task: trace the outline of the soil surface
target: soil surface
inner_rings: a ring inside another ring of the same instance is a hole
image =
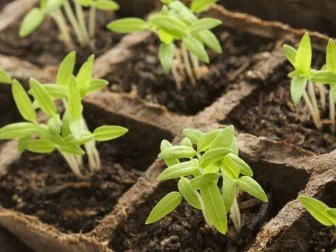
[[[263,86],[257,90],[249,97],[236,109],[229,115],[225,122],[234,124],[240,131],[246,132],[258,136],[264,136],[274,140],[284,140],[318,154],[328,153],[336,148],[336,135],[332,134],[329,128],[328,120],[326,119],[323,132],[316,129],[311,118],[307,107],[302,104],[296,108],[293,103],[290,94],[290,80],[286,75],[292,70],[287,67],[283,67],[274,74],[271,80],[268,81],[267,86]],[[321,118],[328,118],[328,108]]]
[[[318,233],[315,233],[313,238],[310,242],[312,250],[312,251],[317,252],[326,252],[331,251],[336,248],[336,233],[335,228],[331,227],[333,228],[325,228],[321,229]]]
[[[192,115],[198,112],[209,105],[224,92],[231,89],[243,76],[242,73],[255,64],[258,53],[262,52],[269,51],[273,48],[273,43],[268,40],[237,32],[229,31],[217,31],[218,37],[222,45],[223,53],[219,55],[209,51],[209,55],[211,59],[211,64],[207,67],[203,64],[198,70],[199,73],[203,73],[201,78],[194,87],[188,78],[185,78],[182,84],[182,89],[178,91],[171,73],[167,75],[163,71],[158,58],[158,40],[153,36],[141,44],[134,54],[134,57],[121,66],[120,74],[116,71],[104,77],[110,82],[110,90],[114,92],[126,92],[138,96],[147,101],[164,105],[171,111],[181,114]]]
[[[17,109],[13,97],[12,99],[11,86],[9,85],[0,83],[0,114],[1,112],[0,121],[0,128],[10,123],[16,122],[20,120],[21,117]]]
[[[21,159],[10,167],[10,173],[4,177],[0,179],[0,201],[1,205],[7,208],[35,216],[36,216],[44,222],[55,226],[63,232],[87,232],[93,229],[102,217],[112,209],[118,199],[130,186],[134,184],[142,172],[128,167],[129,165],[137,169],[136,160],[127,165],[116,163],[123,161],[116,154],[116,148],[113,144],[101,144],[99,148],[102,158],[102,171],[98,173],[86,180],[79,180],[72,174],[70,169],[58,153],[55,152],[47,156],[38,154],[24,153]],[[125,151],[120,149],[120,152]]]
[[[228,244],[228,236],[223,236],[205,223],[202,213],[198,210],[191,207],[184,202],[180,204],[176,210],[158,222],[150,225],[144,225],[145,221],[154,205],[167,193],[176,189],[173,182],[167,182],[161,184],[159,188],[148,200],[141,204],[127,220],[126,223],[121,223],[117,229],[110,243],[110,247],[117,251],[134,251],[135,248],[138,251],[226,251]],[[232,227],[230,232],[231,241],[230,246],[242,249],[253,240],[260,225],[260,221],[265,221],[265,219],[270,217],[269,207],[265,204],[258,202],[254,206],[242,211],[243,234],[239,239]]]
[[[13,1],[11,0],[1,0],[0,3],[0,11],[9,3]]]

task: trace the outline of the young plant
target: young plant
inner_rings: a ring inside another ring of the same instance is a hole
[[[89,46],[95,35],[95,28],[96,10],[111,11],[119,9],[119,5],[113,0],[73,0],[73,4],[75,8],[75,13],[72,8],[70,0],[40,0],[40,6],[32,9],[25,17],[21,25],[19,33],[20,37],[26,37],[39,27],[48,16],[52,17],[56,23],[60,32],[60,39],[64,42],[68,49],[74,48],[74,44],[65,18],[67,17],[72,27],[77,39],[81,47]],[[89,23],[87,28],[83,7],[90,7],[90,11],[88,23]],[[63,14],[62,7],[63,7],[65,14]]]
[[[208,224],[215,227],[220,233],[225,234],[227,231],[227,213],[231,212],[230,216],[238,232],[241,227],[240,214],[237,199],[238,190],[241,190],[265,202],[268,201],[266,194],[258,183],[252,178],[253,173],[248,164],[238,157],[238,149],[233,126],[222,129],[217,129],[204,133],[196,129],[185,129],[184,132],[185,137],[179,145],[174,146],[164,139],[161,143],[161,152],[158,156],[163,159],[168,167],[157,177],[161,181],[172,179],[178,179],[177,187],[178,191],[171,192],[161,199],[153,209],[147,219],[146,224],[150,224],[159,220],[174,210],[180,204],[183,198],[191,206],[202,211],[205,219]]]
[[[336,228],[336,208],[331,208],[321,201],[318,200],[310,197],[301,195],[298,198],[301,203],[310,214],[319,222],[323,225],[329,227],[334,227]],[[334,233],[334,234],[336,238],[336,229]],[[333,252],[336,252],[336,249],[334,249]]]
[[[0,68],[0,83],[5,84],[11,84],[12,82],[12,77],[8,74],[6,70],[1,67]]]
[[[110,31],[121,33],[130,33],[149,30],[155,33],[158,37],[160,41],[159,54],[159,58],[165,74],[171,70],[178,89],[181,89],[181,85],[186,73],[192,84],[196,86],[196,80],[200,78],[199,69],[200,65],[199,60],[205,63],[209,63],[209,57],[204,47],[208,47],[218,53],[222,52],[221,46],[215,35],[211,30],[221,24],[220,20],[213,18],[198,18],[197,14],[202,12],[209,8],[216,0],[193,0],[189,8],[179,0],[160,0],[163,4],[162,10],[151,15],[147,21],[137,18],[125,18],[114,21],[108,24],[107,27]]]
[[[326,110],[326,98],[327,92],[325,88],[322,84],[326,84],[330,86],[329,97],[329,109],[332,131],[335,132],[335,110],[336,88],[336,48],[335,43],[331,40],[329,41],[327,49],[326,65],[320,70],[313,69],[311,68],[312,56],[312,49],[309,34],[305,33],[301,41],[297,50],[288,45],[284,45],[284,54],[295,69],[295,70],[288,75],[292,79],[291,84],[291,93],[292,99],[295,105],[298,105],[303,96],[303,98],[312,116],[315,125],[319,130],[323,130],[323,123],[321,117],[320,108],[324,113]],[[316,96],[316,92],[314,84],[317,86],[320,97],[320,105],[318,102]]]
[[[107,86],[107,81],[98,79],[92,79],[92,73],[94,57],[92,56],[83,64],[76,76],[73,75],[76,58],[76,54],[72,52],[65,57],[58,70],[55,84],[42,84],[35,79],[31,78],[29,94],[33,96],[33,102],[29,96],[21,85],[17,80],[12,80],[12,91],[15,102],[20,113],[25,120],[24,122],[10,124],[0,129],[0,139],[17,139],[19,142],[19,148],[20,152],[27,150],[32,152],[41,153],[50,153],[57,149],[64,158],[76,176],[82,177],[83,164],[82,157],[85,153],[82,146],[84,146],[89,161],[89,165],[91,172],[98,171],[101,167],[99,153],[95,146],[95,141],[108,141],[119,137],[127,133],[127,129],[120,126],[103,126],[96,128],[92,133],[88,128],[83,115],[83,110],[82,99],[88,94]],[[46,123],[40,123],[37,119],[37,110],[43,112],[48,119]],[[57,101],[62,101],[64,109],[64,113],[60,113],[55,103]]]

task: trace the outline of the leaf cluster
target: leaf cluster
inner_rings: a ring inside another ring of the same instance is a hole
[[[77,75],[73,74],[77,55],[73,52],[68,54],[60,65],[57,74],[56,83],[52,84],[41,84],[38,80],[31,78],[29,82],[30,86],[29,93],[27,93],[20,83],[16,80],[11,81],[12,91],[16,105],[20,113],[25,120],[24,122],[10,124],[0,129],[0,139],[19,139],[19,148],[22,153],[25,150],[38,153],[49,153],[57,149],[63,154],[70,155],[82,155],[86,152],[80,147],[94,139],[98,141],[106,141],[114,139],[127,133],[127,129],[119,126],[103,126],[96,128],[93,132],[89,131],[83,117],[83,110],[82,99],[88,94],[104,87],[108,84],[107,81],[99,79],[93,79],[92,76],[94,57],[92,56],[82,65]],[[48,119],[46,123],[39,123],[37,119],[37,111],[41,111],[46,115]],[[61,100],[65,108],[62,114],[58,111],[56,103]],[[8,77],[3,78],[4,74],[0,71],[1,82]]]
[[[159,220],[174,210],[180,204],[183,199],[191,206],[202,211],[207,222],[212,225],[224,235],[227,231],[227,215],[233,203],[239,189],[265,202],[269,201],[261,186],[252,178],[253,172],[247,163],[238,157],[238,153],[237,140],[234,135],[234,127],[230,126],[223,129],[217,129],[204,133],[196,129],[185,129],[184,132],[185,137],[178,146],[174,146],[164,139],[161,144],[161,152],[158,156],[163,159],[168,167],[157,177],[161,181],[173,179],[178,179],[178,191],[174,191],[168,194],[158,202],[147,219],[146,224],[150,224]]]
[[[221,46],[215,35],[211,30],[221,24],[220,20],[213,18],[198,18],[196,14],[208,9],[217,0],[193,0],[189,8],[179,0],[160,0],[164,5],[160,11],[151,15],[147,21],[137,18],[125,18],[110,22],[107,26],[109,30],[120,33],[130,33],[148,30],[152,31],[158,36],[161,43],[159,50],[159,57],[162,67],[167,74],[171,68],[176,49],[175,42],[179,40],[187,50],[203,62],[209,63],[209,57],[205,48],[207,47],[218,53],[222,52]]]
[[[336,102],[336,46],[334,41],[330,39],[327,46],[326,59],[326,63],[320,70],[311,68],[312,62],[312,48],[310,38],[308,33],[305,33],[301,40],[297,50],[289,45],[284,45],[283,49],[286,57],[294,68],[294,70],[288,75],[291,79],[291,92],[292,100],[296,106],[300,101],[303,96],[308,80],[318,84],[325,84],[330,86],[330,89],[334,99]]]

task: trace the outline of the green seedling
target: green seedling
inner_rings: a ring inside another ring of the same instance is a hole
[[[217,129],[204,133],[196,129],[185,129],[184,132],[185,137],[179,145],[174,146],[164,139],[161,143],[161,150],[159,157],[163,159],[168,167],[159,175],[158,180],[163,181],[173,179],[178,179],[177,187],[178,191],[171,192],[161,199],[153,209],[147,219],[146,224],[151,224],[161,219],[170,213],[181,203],[183,199],[192,207],[201,210],[207,223],[216,228],[221,234],[226,234],[227,230],[227,215],[230,211],[230,216],[237,230],[241,230],[240,214],[237,199],[237,191],[241,190],[265,202],[269,201],[261,186],[252,178],[253,173],[248,164],[238,157],[238,149],[233,126],[222,129]]]
[[[95,30],[96,10],[111,11],[119,9],[119,5],[115,1],[109,0],[73,0],[75,11],[72,9],[70,0],[40,0],[40,6],[33,9],[26,14],[21,25],[19,33],[20,37],[26,37],[40,26],[48,16],[52,17],[56,23],[60,32],[60,39],[64,42],[68,49],[74,48],[74,44],[67,23],[66,18],[68,19],[76,36],[77,40],[81,47],[89,46],[95,35]],[[88,28],[84,12],[82,7],[89,7],[90,11],[88,23]],[[65,15],[63,14],[62,7],[64,10]]]
[[[302,195],[298,197],[298,198],[301,203],[310,214],[319,222],[323,225],[329,227],[335,227],[336,229],[336,208],[332,208],[327,205],[321,201],[317,200],[317,199]],[[336,252],[336,249],[334,249],[333,252]],[[336,230],[334,234],[336,237]]]
[[[213,18],[198,18],[197,14],[208,9],[217,0],[193,0],[189,8],[179,0],[160,0],[163,4],[162,10],[151,15],[147,21],[137,18],[125,18],[114,21],[108,24],[107,27],[110,31],[121,33],[130,33],[148,30],[154,32],[158,37],[160,41],[159,54],[159,58],[162,66],[165,73],[169,73],[171,70],[178,89],[181,89],[181,85],[186,73],[192,84],[196,86],[196,80],[200,78],[199,69],[200,65],[199,60],[205,63],[209,63],[210,59],[205,48],[208,47],[218,53],[222,52],[221,46],[215,35],[211,30],[221,24],[220,20]]]
[[[85,96],[106,86],[107,81],[99,79],[92,79],[94,57],[92,56],[82,65],[77,75],[73,75],[76,58],[76,54],[73,52],[68,54],[60,65],[58,70],[55,84],[42,84],[35,79],[31,78],[29,94],[33,97],[33,102],[18,80],[13,80],[11,84],[13,96],[17,107],[20,113],[25,120],[24,122],[10,124],[0,129],[0,139],[6,140],[11,139],[18,139],[20,152],[27,151],[39,153],[50,153],[57,149],[60,152],[76,176],[82,177],[83,164],[82,157],[85,153],[82,147],[84,145],[89,162],[89,166],[92,173],[100,170],[101,166],[99,153],[95,146],[96,141],[108,141],[119,137],[127,133],[127,129],[120,126],[102,126],[97,128],[91,132],[88,127],[83,116],[83,109],[82,100]],[[48,119],[46,123],[39,123],[37,117],[37,111],[43,113]],[[60,101],[63,103],[64,110],[61,114],[55,104]]]
[[[322,84],[326,84],[330,86],[329,97],[330,116],[333,133],[335,130],[335,116],[336,82],[336,48],[335,43],[331,40],[329,41],[327,49],[326,65],[320,70],[318,70],[311,68],[312,58],[312,48],[310,38],[308,33],[305,33],[301,41],[297,50],[288,45],[284,45],[284,54],[293,66],[295,70],[288,75],[291,79],[291,93],[292,99],[295,105],[298,105],[303,96],[303,98],[312,116],[315,125],[319,130],[323,130],[323,123],[321,119],[321,108],[324,113],[327,107],[326,102],[327,89]],[[320,97],[320,103],[316,97],[316,87]]]

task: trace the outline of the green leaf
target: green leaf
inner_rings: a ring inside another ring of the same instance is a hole
[[[146,22],[143,20],[139,18],[124,18],[114,21],[110,22],[107,26],[108,29],[114,32],[123,33],[131,33],[138,32],[146,30],[148,26]]]
[[[199,139],[197,145],[197,150],[200,152],[205,151],[209,149],[214,140],[221,131],[221,129],[215,129],[210,131],[205,134],[202,135]]]
[[[193,145],[190,139],[186,137],[184,138],[183,138],[180,144],[182,146],[184,146],[193,147]]]
[[[266,195],[261,186],[252,178],[248,176],[241,176],[237,181],[239,188],[243,191],[257,198],[262,201],[267,202],[268,202],[267,196]]]
[[[308,76],[309,76],[311,67],[312,57],[312,50],[311,45],[310,38],[308,33],[305,33],[299,45],[299,47],[296,54],[295,63],[295,67],[296,71],[303,75]]]
[[[328,44],[327,49],[326,60],[327,70],[331,72],[336,73],[336,47],[335,42],[331,39],[330,38]]]
[[[223,147],[226,148],[230,148],[232,144],[232,142],[234,138],[234,126],[232,125],[225,128],[226,129],[221,129],[220,133],[218,134],[210,146],[210,149],[219,148]]]
[[[58,148],[60,152],[68,155],[73,155],[80,156],[85,154],[85,151],[83,150],[78,146],[62,145],[64,146],[59,146]]]
[[[158,177],[158,180],[162,181],[185,176],[192,175],[198,168],[198,161],[197,159],[193,159],[193,160],[180,163],[173,165],[164,170]]]
[[[243,160],[236,155],[232,153],[229,153],[228,156],[231,159],[236,163],[240,170],[240,174],[241,173],[244,175],[252,177],[253,176],[253,172],[249,165]]]
[[[51,117],[55,116],[57,113],[57,109],[55,104],[52,100],[45,88],[38,81],[34,79],[30,79],[31,92],[35,99],[38,103],[42,110],[45,114]]]
[[[162,140],[161,143],[160,148],[161,152],[173,146],[172,145],[169,141],[166,140]],[[164,160],[167,165],[167,166],[171,166],[179,163],[179,160],[175,158],[170,158],[172,159],[167,158],[165,159]]]
[[[150,224],[155,222],[161,219],[170,213],[181,203],[182,199],[182,197],[179,192],[172,192],[168,194],[163,198],[162,198],[152,210],[146,221],[146,224]]]
[[[65,0],[48,0],[46,4],[44,9],[45,13],[49,15],[50,14],[58,9],[63,5],[64,1]]]
[[[61,115],[57,114],[56,115],[49,119],[47,124],[50,130],[54,131],[55,133],[59,134],[61,130],[62,122],[60,118],[60,116]]]
[[[31,122],[36,123],[36,113],[34,109],[33,105],[28,95],[24,89],[21,85],[17,80],[14,80],[12,84],[12,91],[15,102],[18,109],[23,118]]]
[[[114,1],[110,0],[97,0],[92,3],[93,7],[94,5],[97,9],[101,10],[110,11],[118,10],[120,7],[118,3]]]
[[[236,138],[234,136],[234,138],[230,147],[231,153],[235,154],[233,155],[237,155],[239,154],[238,143]]]
[[[203,202],[204,210],[208,219],[209,220],[211,224],[213,224],[218,231],[223,234],[226,234],[227,230],[227,218],[225,206],[221,195],[217,185],[213,182],[205,186],[200,189],[201,197]]]
[[[6,84],[10,84],[12,83],[12,79],[10,75],[1,67],[0,68],[0,83]]]
[[[197,33],[204,30],[209,30],[214,28],[222,24],[223,23],[219,20],[214,18],[202,18],[193,23],[189,28],[189,32],[194,35],[194,33]]]
[[[326,226],[331,226],[335,225],[333,218],[327,211],[329,208],[326,204],[321,201],[318,200],[310,197],[301,195],[298,198],[301,203],[305,208],[317,221]]]
[[[88,87],[85,92],[82,96],[85,96],[89,94],[100,90],[106,87],[109,83],[108,81],[101,79],[94,79],[93,81],[92,79]]]
[[[307,78],[299,76],[297,76],[293,78],[291,82],[291,96],[293,101],[295,105],[298,105],[305,91],[307,83]]]
[[[78,118],[80,119],[70,120],[69,124],[69,128],[72,135],[75,139],[78,139],[84,134],[85,130],[85,125],[83,119],[84,118]]]
[[[20,38],[28,36],[30,34],[41,25],[45,18],[45,15],[43,11],[37,8],[34,8],[28,12],[24,18],[22,23],[21,24],[19,32],[19,36],[22,37]]]
[[[115,139],[120,137],[124,135],[128,132],[128,129],[125,128],[120,126],[102,126],[95,129],[93,134],[95,139],[98,141],[107,141]]]
[[[225,156],[222,161],[220,168],[224,171],[226,175],[232,179],[238,179],[240,172],[240,171],[237,164],[231,159],[227,156]]]
[[[192,148],[187,146],[173,146],[161,152],[158,156],[160,158],[166,159],[167,158],[178,158],[176,159],[183,158],[191,158],[195,156],[196,155],[196,151]]]
[[[58,70],[56,78],[56,83],[60,85],[64,85],[68,86],[70,84],[72,77],[76,61],[76,52],[74,51],[70,53],[64,58],[59,67]]]
[[[56,146],[46,141],[42,140],[29,140],[24,143],[24,148],[29,151],[37,153],[50,153],[54,151]]]
[[[47,141],[52,144],[58,145],[62,145],[63,143],[63,138],[56,132],[50,129],[48,126],[44,125],[39,125],[38,129],[37,127],[37,132],[40,138],[43,140]]]
[[[7,125],[0,129],[0,139],[5,140],[21,138],[28,137],[35,133],[37,131],[37,127],[34,124],[26,122],[21,122],[19,123],[15,123]]]
[[[212,49],[214,51],[219,54],[222,53],[222,48],[219,41],[214,33],[208,30],[204,30],[197,33],[192,35],[195,37],[204,44],[208,47]]]
[[[85,7],[90,7],[91,3],[92,5],[93,0],[76,0],[76,2],[77,2],[81,5]]]
[[[334,225],[336,226],[336,208],[329,208],[328,210],[327,208],[327,213],[332,217]]]
[[[174,40],[174,36],[173,36],[164,30],[160,29],[158,32],[158,34],[160,41],[164,44],[172,44]]]
[[[197,129],[187,128],[183,130],[183,134],[190,139],[192,143],[197,145],[199,140],[204,134],[204,133]]]
[[[74,77],[73,76],[72,80],[69,85],[68,92],[68,107],[69,113],[73,121],[74,120],[79,120],[81,117],[83,109],[83,107],[81,103],[81,99],[79,89],[76,81]]]
[[[88,88],[90,84],[93,71],[94,55],[91,55],[88,59],[81,67],[76,77],[76,82],[81,91],[81,94],[85,94],[87,89]]]
[[[166,74],[169,73],[170,70],[172,65],[175,52],[175,47],[173,43],[168,44],[162,43],[161,42],[159,49],[159,56],[160,62],[162,66],[164,71]]]
[[[170,34],[176,38],[182,38],[186,32],[187,27],[184,23],[177,19],[170,16],[165,15],[161,14],[156,14],[149,18],[150,23],[156,26],[160,29],[162,29]]]
[[[336,84],[336,72],[332,72],[324,70],[319,70],[321,71],[315,71],[312,73],[311,80],[314,82],[322,84]]]
[[[206,10],[213,4],[218,1],[216,0],[193,0],[191,4],[191,10],[196,13],[198,13],[202,12]]]
[[[192,188],[196,190],[209,184],[210,183],[214,182],[217,184],[219,176],[217,173],[207,173],[190,180],[190,181]]]
[[[198,40],[194,37],[190,36],[186,37],[184,37],[182,42],[186,49],[191,52],[191,53],[197,57],[202,61],[206,63],[209,63],[209,58],[207,53],[205,49],[203,44]]]
[[[227,209],[227,213],[229,212],[236,197],[237,193],[237,181],[232,179],[228,176],[224,174],[223,175],[222,196],[224,203],[226,211]]]
[[[184,177],[181,177],[178,183],[178,188],[180,193],[183,197],[188,203],[188,204],[197,209],[202,209],[201,203],[199,197],[199,195],[194,189],[191,185],[190,180]]]
[[[283,50],[286,57],[295,68],[296,53],[297,53],[295,48],[294,48],[290,46],[285,44],[283,47]]]
[[[89,142],[94,139],[93,133],[92,135],[88,130],[87,132],[85,132],[78,138],[77,139],[71,136],[68,136],[64,141],[64,145],[77,145],[79,146]]]
[[[210,165],[215,163],[223,159],[226,155],[230,153],[230,150],[227,148],[218,148],[214,149],[211,149],[204,153],[199,160],[199,163],[200,167],[205,168]]]
[[[51,98],[55,99],[59,99],[66,98],[68,94],[68,88],[65,86],[58,85],[54,84],[44,84],[43,86],[44,88],[48,93]]]

